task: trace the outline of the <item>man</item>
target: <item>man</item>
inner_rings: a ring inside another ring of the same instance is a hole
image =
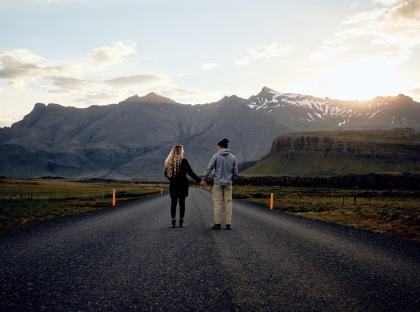
[[[214,225],[210,228],[215,229],[221,229],[222,213],[222,204],[224,204],[224,218],[226,229],[231,230],[232,208],[232,181],[235,181],[238,177],[238,169],[236,157],[229,152],[228,145],[229,141],[226,139],[221,140],[217,145],[218,152],[213,155],[207,168],[203,176],[203,180],[206,181],[213,169],[215,170],[214,177],[214,184],[212,190],[212,194],[214,206]]]

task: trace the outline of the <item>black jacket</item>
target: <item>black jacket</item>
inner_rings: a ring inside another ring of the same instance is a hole
[[[170,192],[170,197],[187,197],[188,195],[189,181],[187,177],[187,174],[194,179],[199,184],[201,180],[193,171],[187,159],[183,158],[181,164],[180,170],[175,177],[168,177],[166,169],[164,173],[170,182],[169,186]]]

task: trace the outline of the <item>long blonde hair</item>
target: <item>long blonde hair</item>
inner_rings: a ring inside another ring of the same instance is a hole
[[[175,145],[172,149],[165,161],[165,171],[168,177],[175,177],[178,173],[180,170],[180,168],[184,153],[184,150],[182,145]]]

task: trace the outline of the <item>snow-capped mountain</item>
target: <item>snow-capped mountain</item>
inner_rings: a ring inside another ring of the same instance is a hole
[[[265,86],[258,95],[250,97],[247,104],[250,108],[270,114],[284,124],[289,126],[291,130],[314,129],[361,129],[384,128],[405,127],[420,128],[420,103],[414,102],[412,98],[402,95],[395,97],[378,97],[368,101],[345,101],[333,100],[328,98],[324,99],[306,95],[287,93],[281,93],[266,87]]]
[[[215,151],[215,144],[223,138],[229,138],[231,148],[240,163],[249,163],[258,160],[267,154],[275,139],[284,134],[301,131],[349,129],[384,129],[408,127],[420,130],[420,104],[403,95],[392,97],[379,97],[369,101],[359,102],[339,101],[289,93],[280,93],[266,87],[255,96],[245,99],[235,96],[227,96],[217,102],[199,105],[185,105],[153,93],[141,97],[133,96],[117,104],[90,107],[81,109],[53,104],[38,103],[30,113],[9,128],[0,128],[0,175],[20,177],[53,176],[80,177],[162,179],[162,165],[173,144],[183,144],[190,162],[198,174],[204,171],[210,158]]]

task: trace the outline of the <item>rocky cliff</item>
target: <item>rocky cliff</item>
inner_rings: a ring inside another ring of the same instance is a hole
[[[392,173],[402,174],[406,173],[420,173],[420,132],[407,128],[389,130],[352,130],[301,132],[281,135],[274,140],[269,154],[264,157],[253,166],[245,171],[243,175],[265,175],[280,176],[284,175],[299,176],[331,176],[347,174]]]

